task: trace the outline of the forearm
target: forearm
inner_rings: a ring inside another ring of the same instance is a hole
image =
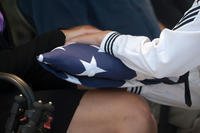
[[[104,49],[105,47],[105,51],[115,56],[121,60],[126,65],[136,71],[146,75],[159,78],[179,76],[196,67],[200,65],[200,61],[197,57],[199,56],[200,48],[199,50],[200,34],[200,15],[199,10],[200,12],[200,7],[199,2],[195,1],[192,7],[185,13],[185,17],[177,25],[174,29],[177,30],[172,30],[166,29],[162,31],[159,38],[152,41],[149,40],[149,38],[141,36],[135,37],[137,36],[126,35],[114,36],[107,34],[101,43],[101,48]],[[184,19],[189,19],[191,20],[185,23]]]
[[[107,34],[107,35],[104,39],[101,44],[101,49],[102,49],[120,59],[125,65],[134,70],[143,74],[150,76],[159,78],[179,76],[185,73],[200,64],[200,60],[196,58],[199,54],[200,31],[189,32],[173,31],[166,29],[162,31],[159,39],[155,39],[151,41],[146,37],[139,37],[127,35],[123,35],[112,37],[111,33]]]
[[[41,36],[36,38],[32,41],[26,44],[20,46],[13,49],[1,50],[0,53],[0,60],[1,62],[0,67],[0,71],[5,72],[14,73],[21,76],[25,74],[27,70],[29,70],[32,65],[36,62],[36,56],[40,54],[48,51],[51,50],[56,47],[64,44],[65,40],[65,37],[63,33],[59,31],[54,31],[41,35]]]

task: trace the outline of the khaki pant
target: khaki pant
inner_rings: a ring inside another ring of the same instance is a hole
[[[177,133],[200,133],[200,110],[188,110],[172,107],[170,108],[169,119],[169,123],[176,126],[177,127],[178,127]]]

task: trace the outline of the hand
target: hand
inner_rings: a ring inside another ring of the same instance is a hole
[[[159,23],[160,30],[164,30],[162,29],[166,28],[163,24],[159,22]]]
[[[61,31],[65,34],[66,38],[66,40],[69,40],[77,36],[85,34],[88,34],[100,32],[101,30],[98,29],[92,26],[88,25],[83,25],[81,26],[77,26],[73,28],[62,30]]]
[[[82,90],[94,90],[96,89],[92,87],[88,87],[81,85],[77,85],[77,89]]]
[[[87,34],[83,34],[75,37],[67,41],[66,44],[70,44],[75,42],[88,44],[100,46],[101,43],[103,39],[106,35],[106,34],[110,32],[111,31],[106,30],[108,31],[101,31],[93,33]]]

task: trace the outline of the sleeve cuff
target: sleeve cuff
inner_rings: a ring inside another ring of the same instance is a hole
[[[113,49],[113,45],[117,37],[121,35],[117,32],[115,31],[111,31],[113,32],[110,32],[106,35],[101,43],[100,48],[101,49],[110,54],[114,56]]]
[[[53,31],[45,33],[38,38],[36,44],[37,44],[36,49],[36,54],[38,54],[42,53],[47,52],[55,48],[56,47],[63,45],[64,45],[65,41],[65,36],[61,31],[57,30],[56,30],[54,31]]]

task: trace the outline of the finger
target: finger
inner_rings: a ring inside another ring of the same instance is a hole
[[[68,41],[68,43],[76,42],[77,43],[83,43],[87,44],[98,45],[97,38],[96,40],[97,36],[96,34],[87,34],[85,35],[81,35],[73,38]]]
[[[77,85],[77,88],[81,90],[94,90],[96,88],[83,86],[81,85]]]
[[[68,45],[75,44],[77,42],[65,42],[64,46],[65,44],[65,46]]]
[[[83,28],[82,28],[78,31],[80,35],[87,34],[92,34],[96,33],[101,32],[101,30],[94,28],[93,28],[89,27],[91,28],[85,27]]]
[[[80,32],[84,34],[91,33],[96,33],[101,31],[101,30],[96,28],[96,27],[89,25],[81,25],[83,26],[78,26],[70,29],[73,30]]]

